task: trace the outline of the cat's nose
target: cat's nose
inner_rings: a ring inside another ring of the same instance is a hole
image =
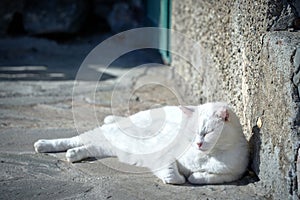
[[[199,148],[202,148],[200,147],[204,144],[201,142],[197,142],[199,143],[196,143]]]

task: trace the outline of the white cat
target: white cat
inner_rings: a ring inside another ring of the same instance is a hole
[[[69,138],[49,140],[39,140],[34,144],[35,152],[51,152],[66,151],[66,157],[69,162],[79,161],[88,157],[95,157],[99,158],[110,157],[118,157],[121,162],[139,166],[147,167],[166,184],[182,184],[186,182],[186,178],[191,184],[215,184],[229,182],[239,179],[246,170],[248,163],[248,144],[242,132],[241,126],[237,117],[230,107],[225,103],[215,102],[217,103],[208,103],[198,106],[180,107],[182,106],[168,106],[157,109],[143,111],[126,118],[113,116],[106,117],[102,126],[75,137]]]

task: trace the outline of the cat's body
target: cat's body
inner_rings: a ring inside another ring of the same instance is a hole
[[[104,119],[105,124],[100,127],[76,137],[63,139],[49,140],[39,140],[34,145],[36,152],[46,152],[67,151],[66,156],[68,161],[72,162],[79,161],[88,157],[95,157],[99,158],[108,157],[118,157],[121,162],[147,167],[158,177],[165,183],[174,184],[184,184],[187,179],[190,183],[197,184],[214,184],[234,181],[240,178],[246,170],[248,163],[248,144],[242,132],[242,129],[238,119],[226,103],[220,103],[209,103],[198,106],[190,107],[167,106],[162,108],[140,112],[127,118],[110,116]]]

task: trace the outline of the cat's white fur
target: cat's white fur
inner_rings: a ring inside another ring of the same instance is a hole
[[[157,130],[162,137],[153,141],[148,139],[147,141],[153,142],[149,145],[156,146],[167,144],[173,136],[178,133],[179,129],[185,134],[191,133],[194,137],[186,139],[191,141],[191,145],[186,147],[181,154],[174,154],[174,158],[167,157],[171,162],[162,162],[161,166],[157,165],[154,167],[148,163],[159,163],[165,156],[151,157],[147,160],[132,156],[135,151],[146,151],[149,144],[129,141],[129,145],[122,131],[119,122],[130,119],[134,126],[145,127],[153,122],[149,114],[153,110],[143,111],[126,118],[111,116],[106,117],[104,121],[104,125],[100,127],[76,137],[50,140],[39,140],[35,142],[34,147],[36,152],[49,152],[66,151],[66,157],[69,162],[75,162],[90,157],[96,157],[100,158],[117,156],[123,162],[149,167],[157,177],[159,177],[164,183],[173,184],[183,184],[187,181],[193,184],[215,184],[229,182],[239,179],[246,170],[248,163],[248,144],[242,132],[241,126],[237,117],[230,107],[225,103],[217,102],[215,103],[208,103],[198,106],[185,107],[171,106],[167,106],[157,110],[166,112],[161,130]],[[91,143],[84,141],[84,138],[90,138],[97,134],[98,138],[97,143]],[[169,154],[174,149],[183,141],[177,141],[173,147],[162,155]],[[120,153],[117,147],[122,145],[128,149]],[[154,115],[159,122],[161,116],[158,111],[158,115]],[[182,121],[186,121],[185,126],[182,126]]]

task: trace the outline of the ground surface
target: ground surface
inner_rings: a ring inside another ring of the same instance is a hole
[[[181,186],[165,185],[157,178],[150,173],[141,173],[145,170],[119,163],[116,159],[90,160],[78,163],[70,164],[64,159],[64,153],[50,154],[38,154],[34,152],[33,143],[40,138],[53,138],[70,137],[101,124],[104,116],[112,113],[126,115],[145,109],[162,105],[178,105],[181,101],[179,96],[172,92],[172,77],[168,66],[162,67],[157,66],[153,67],[142,67],[125,76],[126,68],[108,71],[117,78],[101,81],[96,90],[90,86],[95,83],[81,80],[73,94],[74,81],[70,80],[58,81],[27,81],[13,80],[0,82],[0,199],[265,199],[264,194],[260,192],[259,182],[255,182],[251,176],[247,175],[241,180],[230,184],[221,185],[197,186],[187,184]],[[116,83],[120,83],[121,87],[115,88]],[[113,109],[110,107],[113,100]],[[75,115],[76,121],[74,121],[73,115]]]

